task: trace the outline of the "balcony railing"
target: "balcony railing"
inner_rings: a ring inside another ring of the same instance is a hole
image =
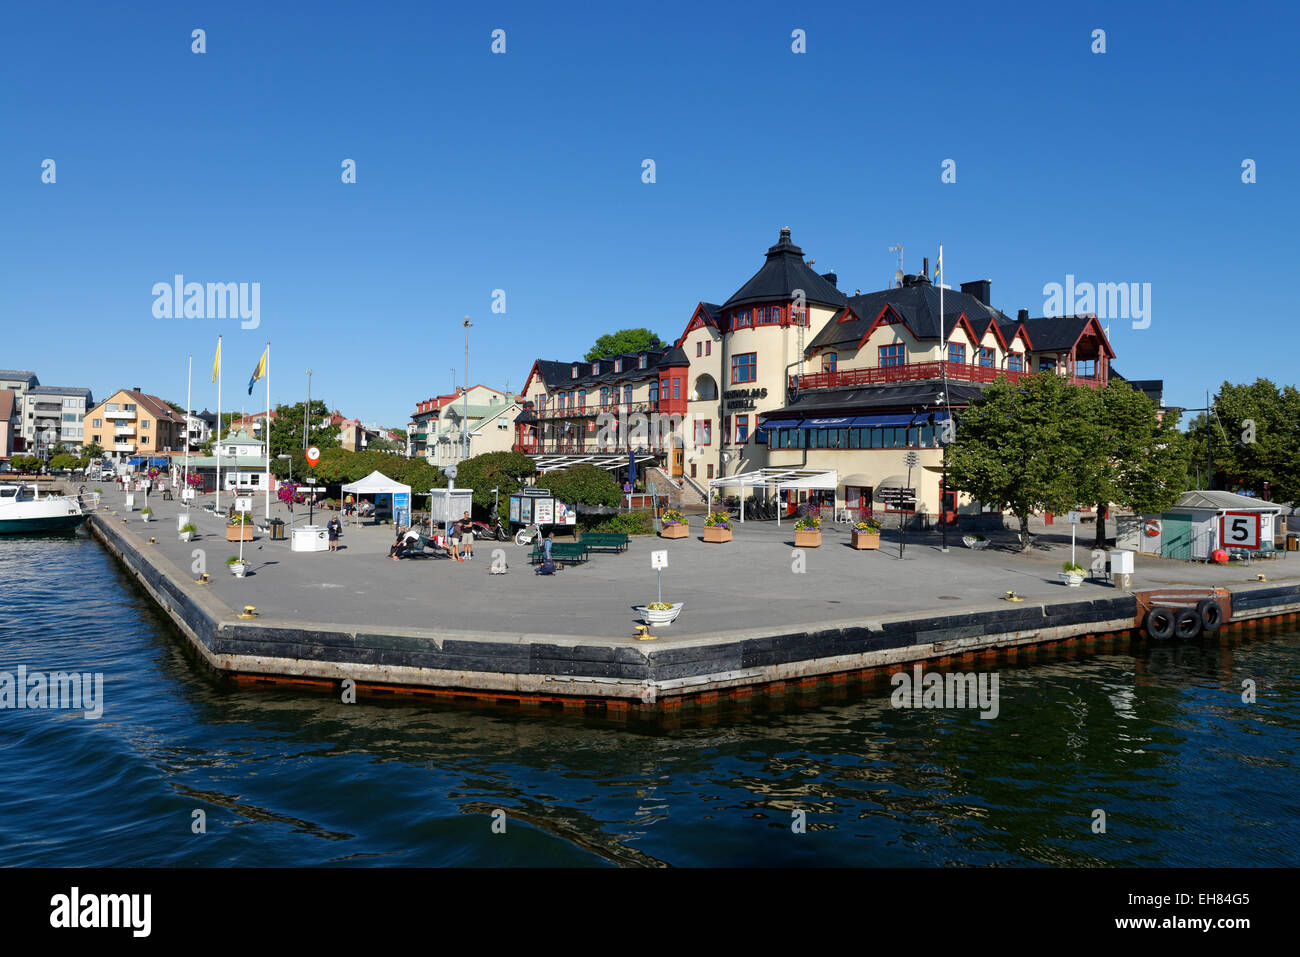
[[[592,417],[602,413],[629,415],[637,413],[652,413],[658,411],[658,403],[647,401],[628,403],[611,403],[605,406],[595,405],[583,407],[567,408],[548,408],[544,410],[534,410],[534,415],[539,419],[552,419]]]
[[[134,426],[117,426],[114,431],[114,434],[119,436],[124,435],[133,435],[135,431]]]
[[[828,389],[880,385],[911,381],[942,379],[946,377],[949,382],[992,383],[1004,374],[1013,382],[1035,374],[1031,372],[1003,369],[970,364],[939,361],[924,362],[882,367],[850,369],[790,376],[790,387],[801,389]],[[1102,377],[1071,376],[1067,378],[1071,384],[1100,387],[1106,384]]]
[[[538,441],[530,442],[526,441],[513,444],[513,451],[532,455],[543,454],[620,454],[625,455],[634,450],[640,455],[654,455],[665,454],[670,446],[663,444],[657,447],[644,443],[631,446],[616,444],[601,445],[593,441],[588,443],[574,442]]]
[[[128,410],[116,409],[118,410],[105,411],[104,416],[109,419],[118,420],[134,419],[138,416],[135,410]]]
[[[124,452],[128,453],[136,451],[134,443],[117,443],[113,446],[113,450],[117,452]]]

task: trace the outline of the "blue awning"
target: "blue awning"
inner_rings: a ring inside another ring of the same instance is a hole
[[[144,458],[140,457],[134,457],[128,460],[127,464],[132,465],[139,465],[144,464]]]

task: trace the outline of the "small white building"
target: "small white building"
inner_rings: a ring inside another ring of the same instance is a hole
[[[1158,517],[1160,553],[1165,558],[1205,561],[1215,549],[1224,548],[1231,554],[1249,557],[1274,552],[1275,533],[1279,530],[1278,517],[1290,511],[1287,506],[1229,492],[1214,490],[1192,490],[1182,494],[1176,503]]]

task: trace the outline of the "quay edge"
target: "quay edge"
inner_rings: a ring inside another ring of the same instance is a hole
[[[452,633],[397,627],[371,629],[259,618],[247,621],[135,534],[100,515],[90,515],[86,527],[143,588],[212,669],[234,679],[335,686],[347,678],[367,693],[432,694],[444,697],[574,705],[602,703],[612,711],[629,708],[671,710],[689,699],[708,702],[719,697],[781,692],[787,683],[803,686],[925,661],[937,664],[1015,653],[1021,648],[1136,635],[1145,598],[1135,592],[1075,601],[989,604],[950,613],[851,621],[834,621],[693,636],[656,642],[594,637],[492,633]],[[1238,586],[1230,591],[1225,630],[1232,631],[1246,623],[1294,621],[1300,610],[1300,583]]]

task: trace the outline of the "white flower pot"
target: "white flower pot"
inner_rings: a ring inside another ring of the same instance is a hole
[[[179,540],[182,542],[190,542],[192,539],[193,532],[179,532]]]
[[[637,606],[637,610],[645,623],[652,626],[659,625],[666,626],[675,620],[681,612],[684,603],[671,603],[671,607],[665,610],[655,609],[650,609],[646,606]]]
[[[147,524],[152,518],[151,514],[142,514],[142,520]]]
[[[247,563],[237,562],[230,565],[232,573],[235,577],[244,577],[247,569]]]
[[[1086,577],[1081,573],[1066,572],[1058,573],[1058,578],[1068,587],[1080,587]]]
[[[973,538],[965,535],[962,540],[964,545],[969,548],[977,550],[983,549],[988,547],[989,543],[987,539],[981,540]]]

